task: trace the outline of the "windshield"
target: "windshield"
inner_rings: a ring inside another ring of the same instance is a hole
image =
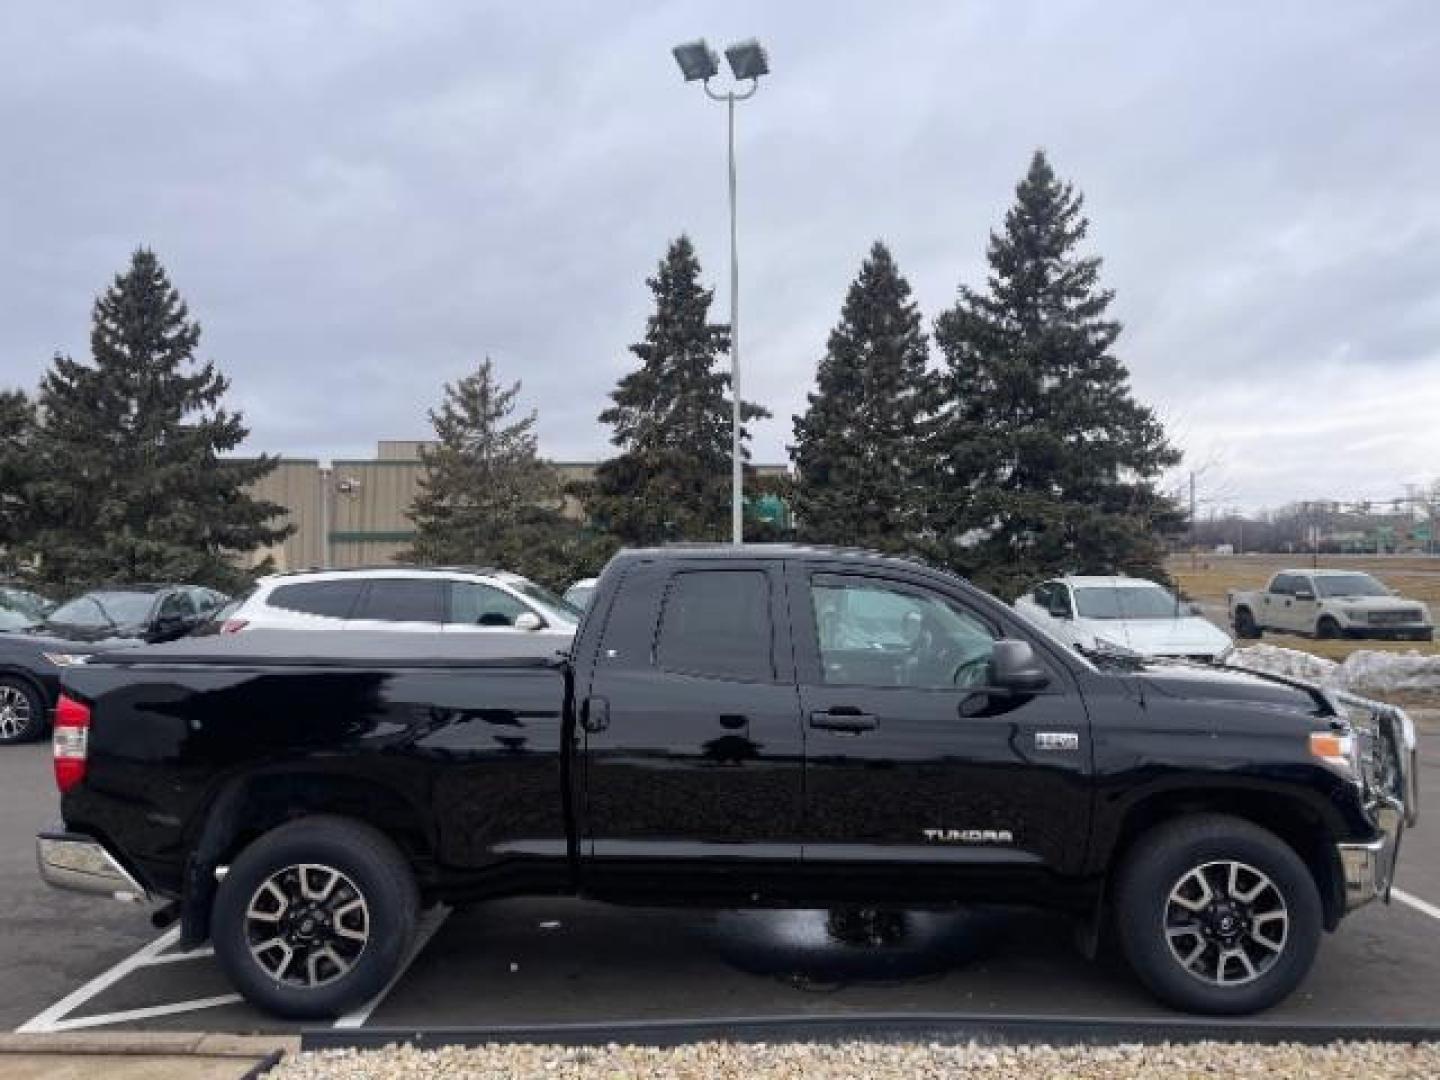
[[[552,615],[563,621],[577,623],[583,614],[580,608],[529,580],[517,575],[502,578],[506,584],[542,608],[547,615]]]
[[[0,606],[0,631],[22,630],[34,625],[37,621],[25,613],[7,607]]]
[[[31,617],[33,621],[43,618],[47,610],[52,606],[39,596],[26,590],[8,587],[0,587],[0,606]]]
[[[69,626],[90,627],[105,627],[144,623],[154,603],[155,594],[147,592],[97,591],[85,594],[63,604],[50,615],[47,622]]]
[[[1378,580],[1367,574],[1357,573],[1341,575],[1319,575],[1314,580],[1320,596],[1327,597],[1365,596],[1372,597],[1389,595],[1387,590]]]
[[[1086,618],[1099,619],[1172,619],[1187,614],[1173,594],[1159,586],[1096,587],[1075,587],[1074,592],[1079,615]]]

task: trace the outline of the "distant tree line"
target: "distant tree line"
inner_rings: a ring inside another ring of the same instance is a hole
[[[1115,348],[1121,326],[1106,315],[1113,295],[1099,285],[1100,259],[1078,252],[1088,227],[1081,197],[1037,151],[1000,230],[990,236],[985,287],[961,286],[955,303],[934,321],[931,335],[890,250],[876,241],[844,298],[803,413],[793,418],[793,479],[760,484],[747,466],[747,492],[782,494],[795,512],[788,531],[749,512],[746,540],[789,538],[918,554],[1007,596],[1037,577],[1067,570],[1163,575],[1164,539],[1185,525],[1177,505],[1158,489],[1160,473],[1180,460],[1153,413],[1135,400]],[[280,508],[245,493],[277,460],[229,458],[247,435],[241,419],[220,404],[229,383],[196,354],[200,332],[153,254],[142,249],[95,306],[89,363],[57,356],[34,401],[17,391],[0,394],[0,550],[7,567],[72,587],[113,578],[177,578],[232,588],[243,575],[236,557],[284,539]],[[709,318],[713,298],[689,238],[672,241],[648,284],[654,304],[628,370],[600,414],[615,448],[590,481],[568,485],[538,453],[534,413],[518,413],[519,383],[505,383],[489,358],[450,386],[429,416],[436,442],[422,453],[425,475],[410,514],[417,534],[404,559],[425,563],[493,563],[556,586],[595,572],[618,547],[729,537],[731,433],[730,328]],[[746,422],[770,415],[756,404],[744,402]]]
[[[1114,352],[1121,325],[1106,316],[1113,294],[1099,286],[1100,259],[1077,252],[1088,228],[1081,196],[1057,178],[1043,153],[1036,152],[1000,232],[989,238],[990,275],[983,290],[962,285],[956,303],[933,324],[940,362],[933,364],[923,319],[890,250],[875,242],[847,293],[802,415],[794,417],[793,480],[783,490],[794,508],[794,539],[917,554],[960,572],[1008,597],[1038,577],[1060,572],[1123,572],[1162,578],[1166,538],[1186,524],[1178,506],[1158,486],[1161,473],[1180,459],[1153,413],[1132,397],[1127,371]],[[700,284],[700,266],[688,237],[673,242],[649,283],[654,302],[643,340],[630,347],[638,365],[621,379],[599,419],[610,427],[617,453],[600,465],[594,481],[570,489],[587,511],[586,542],[567,545],[571,577],[593,571],[616,547],[680,540],[722,540],[728,537],[730,426],[727,326],[709,321],[712,292]],[[505,428],[477,423],[457,428],[436,422],[444,456],[433,461],[458,477],[498,459]],[[515,568],[545,577],[558,563],[542,548],[518,543]],[[416,517],[423,542],[437,542],[461,530],[428,512]],[[748,540],[779,538],[775,527],[750,514],[744,529]],[[528,458],[508,465],[521,477],[536,466],[532,441]],[[747,421],[767,414],[745,402]],[[474,379],[494,380],[488,361]]]

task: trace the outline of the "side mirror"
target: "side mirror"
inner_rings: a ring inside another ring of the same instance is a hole
[[[1036,657],[1033,648],[1028,642],[1019,640],[1000,640],[995,643],[991,659],[991,682],[996,687],[1022,693],[1033,693],[1042,689],[1049,684],[1049,676]]]
[[[1293,598],[1298,601],[1312,601],[1316,598],[1314,593],[1309,591],[1298,591],[1293,594]]]
[[[547,623],[537,614],[531,611],[525,611],[516,616],[513,624],[516,629],[524,631],[536,631],[542,629]]]
[[[1198,602],[1190,601],[1183,606],[1187,614],[1194,616],[1201,616],[1204,614],[1202,605]]]
[[[1050,616],[1057,619],[1067,619],[1071,618],[1071,612],[1068,604],[1061,602],[1052,602],[1048,609]]]

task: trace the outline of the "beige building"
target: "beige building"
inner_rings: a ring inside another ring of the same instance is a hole
[[[279,546],[256,552],[256,562],[269,554],[280,571],[325,566],[345,567],[388,563],[410,546],[415,527],[407,516],[423,473],[419,450],[428,443],[412,440],[381,440],[374,459],[337,459],[326,465],[315,459],[282,458],[277,468],[251,488],[255,496],[286,507],[286,518],[297,530]],[[592,462],[560,462],[555,464],[566,482],[591,479],[597,464]],[[756,465],[761,476],[786,475],[786,465]],[[575,500],[567,499],[565,513],[578,519],[583,511]]]

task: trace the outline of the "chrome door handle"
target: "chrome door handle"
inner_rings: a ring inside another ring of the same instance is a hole
[[[872,714],[853,712],[816,711],[810,714],[810,727],[818,729],[831,730],[856,734],[875,729],[877,725],[877,718]]]

